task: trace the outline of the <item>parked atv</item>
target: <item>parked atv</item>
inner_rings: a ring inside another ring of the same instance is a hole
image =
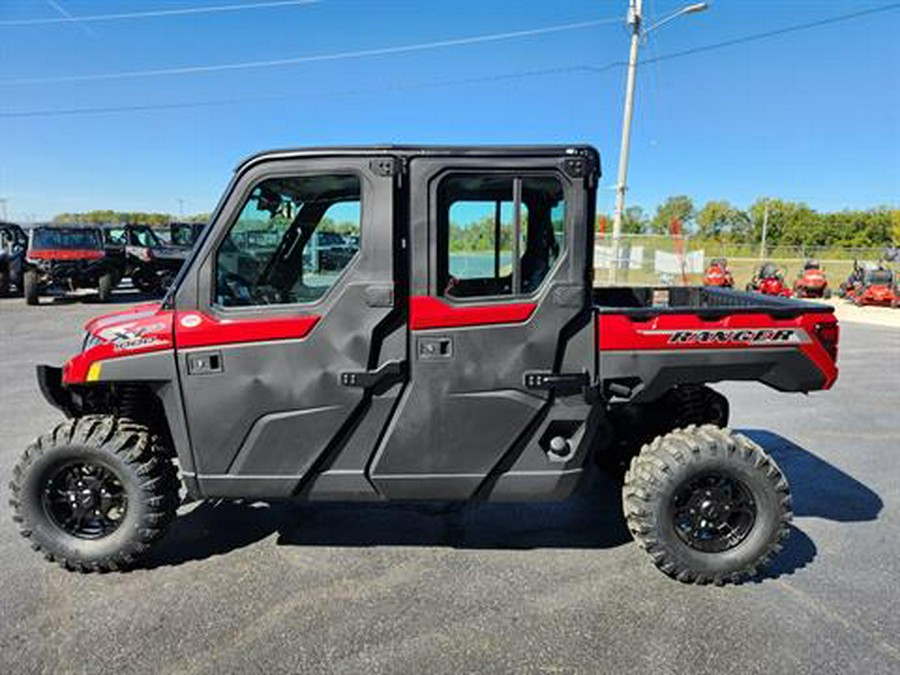
[[[808,259],[804,264],[803,270],[798,276],[794,284],[794,296],[798,298],[831,298],[831,293],[824,270],[818,261],[813,259]]]
[[[788,482],[774,459],[748,437],[727,429],[728,401],[705,384],[727,380],[759,381],[785,393],[828,390],[836,381],[839,328],[831,306],[716,288],[590,287],[599,155],[589,146],[309,149],[258,155],[239,168],[228,193],[164,303],[139,306],[88,322],[82,349],[61,367],[38,366],[42,394],[70,418],[35,440],[13,470],[9,498],[22,534],[48,560],[85,573],[135,565],[174,520],[182,489],[193,499],[384,501],[392,500],[491,501],[560,500],[572,494],[605,454],[626,452],[631,460],[622,491],[622,512],[633,537],[662,571],[683,582],[722,584],[751,576],[781,550],[793,517]],[[496,233],[503,219],[509,235],[490,240],[493,263],[473,270],[464,264],[475,251],[460,221],[477,222],[487,202]],[[315,255],[334,238],[315,235],[337,233],[355,253],[347,259]],[[278,245],[240,234],[261,229],[278,233]],[[500,264],[510,241],[516,253]]]
[[[22,277],[27,246],[27,236],[20,226],[12,223],[0,222],[0,297],[8,296],[14,286],[20,293],[22,289]]]
[[[130,225],[108,227],[104,229],[105,243],[110,254],[121,256],[124,261],[124,275],[130,277],[133,284],[139,291],[150,294],[159,294],[169,286],[190,252],[189,248],[164,244],[148,225]]]
[[[766,295],[790,297],[792,293],[790,288],[784,282],[783,271],[772,263],[766,262],[761,265],[752,279],[746,286],[747,292],[756,292]]]
[[[728,268],[726,258],[716,258],[711,260],[710,265],[706,268],[703,285],[708,286],[730,288],[734,288],[734,280],[731,272]]]
[[[192,223],[174,222],[169,224],[169,241],[173,246],[191,249],[192,248],[205,228],[206,223]]]
[[[862,281],[858,282],[847,291],[847,298],[857,306],[871,305],[897,307],[899,303],[895,276],[893,271],[880,265],[878,268],[866,270],[863,275]]]
[[[108,301],[120,275],[120,271],[117,262],[106,254],[99,229],[94,227],[55,227],[46,226],[34,228],[29,236],[23,276],[23,292],[28,305],[38,305],[40,296],[50,290],[72,291],[81,288],[95,288],[102,303]]]

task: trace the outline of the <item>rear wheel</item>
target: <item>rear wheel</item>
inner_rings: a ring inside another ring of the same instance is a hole
[[[9,295],[10,285],[8,270],[4,269],[0,269],[0,297],[5,297]]]
[[[788,485],[778,466],[759,446],[740,434],[708,425],[677,430],[656,439],[635,457],[627,474],[623,491],[623,507],[629,528],[636,541],[663,572],[685,583],[717,583],[736,582],[753,575],[781,550],[783,540],[787,537],[792,516]]]
[[[111,297],[112,291],[115,285],[115,281],[114,276],[111,272],[107,272],[100,277],[98,281],[98,295],[100,302],[108,302]]]
[[[39,296],[40,294],[38,276],[36,271],[28,269],[23,274],[23,294],[28,305],[35,305],[39,304]]]
[[[88,572],[120,569],[137,561],[164,532],[174,516],[178,503],[178,485],[175,469],[146,427],[111,416],[88,416],[61,424],[29,447],[14,470],[10,501],[22,535],[30,539],[33,548],[67,569]]]

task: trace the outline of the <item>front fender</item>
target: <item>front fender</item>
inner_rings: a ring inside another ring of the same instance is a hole
[[[36,366],[36,374],[40,391],[49,404],[63,412],[69,418],[77,416],[77,410],[70,390],[64,387],[62,383],[62,368],[42,364]]]

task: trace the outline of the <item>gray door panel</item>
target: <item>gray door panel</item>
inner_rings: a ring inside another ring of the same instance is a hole
[[[249,341],[188,347],[178,346],[178,362],[198,482],[205,496],[250,495],[264,497],[288,497],[302,487],[336,447],[342,445],[374,407],[368,404],[372,392],[340,383],[342,373],[366,372],[388,361],[405,360],[405,340],[382,347],[400,319],[394,296],[394,177],[374,174],[369,168],[371,157],[309,158],[259,166],[237,180],[221,217],[232,220],[254,185],[271,175],[286,176],[311,173],[358,173],[362,181],[360,251],[328,292],[318,301],[307,304],[228,308],[217,307],[210,291],[216,249],[232,223],[227,220],[212,223],[213,232],[203,242],[193,279],[186,278],[184,285],[197,284],[196,305],[178,304],[180,319],[195,311],[223,325],[245,322]],[[258,340],[253,337],[254,328],[269,321],[309,316],[320,317],[310,332],[301,339],[282,334],[273,340],[262,331]],[[220,355],[220,367],[215,372],[191,373],[188,368],[190,354],[214,351]],[[356,466],[346,468],[364,474],[366,463],[374,451],[381,429],[369,429],[369,450],[357,452]],[[387,421],[382,407],[376,406],[381,426]],[[371,485],[360,484],[359,489],[372,494]]]
[[[466,499],[472,497],[507,455],[527,446],[520,438],[553,401],[550,392],[525,388],[524,377],[526,370],[558,371],[563,360],[565,332],[584,312],[587,285],[584,247],[576,236],[576,225],[590,211],[588,196],[582,182],[569,180],[552,158],[480,161],[476,158],[415,158],[410,162],[411,224],[411,294],[444,300],[453,307],[493,307],[499,310],[518,303],[534,304],[534,310],[526,321],[411,330],[409,364],[410,380],[372,463],[369,476],[380,492],[390,498]],[[566,200],[566,248],[540,288],[528,296],[468,298],[460,303],[444,297],[437,281],[436,184],[442,176],[455,171],[481,171],[550,173],[562,183]]]

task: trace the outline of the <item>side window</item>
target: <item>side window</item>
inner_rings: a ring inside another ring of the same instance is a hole
[[[444,179],[438,188],[438,290],[441,295],[458,298],[530,294],[539,288],[565,248],[565,203],[562,185],[558,179],[550,176],[526,177],[495,175],[454,175]]]
[[[216,256],[216,303],[223,307],[311,303],[323,297],[358,253],[361,227],[361,183],[358,175],[340,174],[267,179],[254,188],[229,232],[219,245]]]
[[[112,228],[107,230],[106,231],[105,238],[107,243],[114,246],[126,245],[126,237],[125,230],[121,228]]]

